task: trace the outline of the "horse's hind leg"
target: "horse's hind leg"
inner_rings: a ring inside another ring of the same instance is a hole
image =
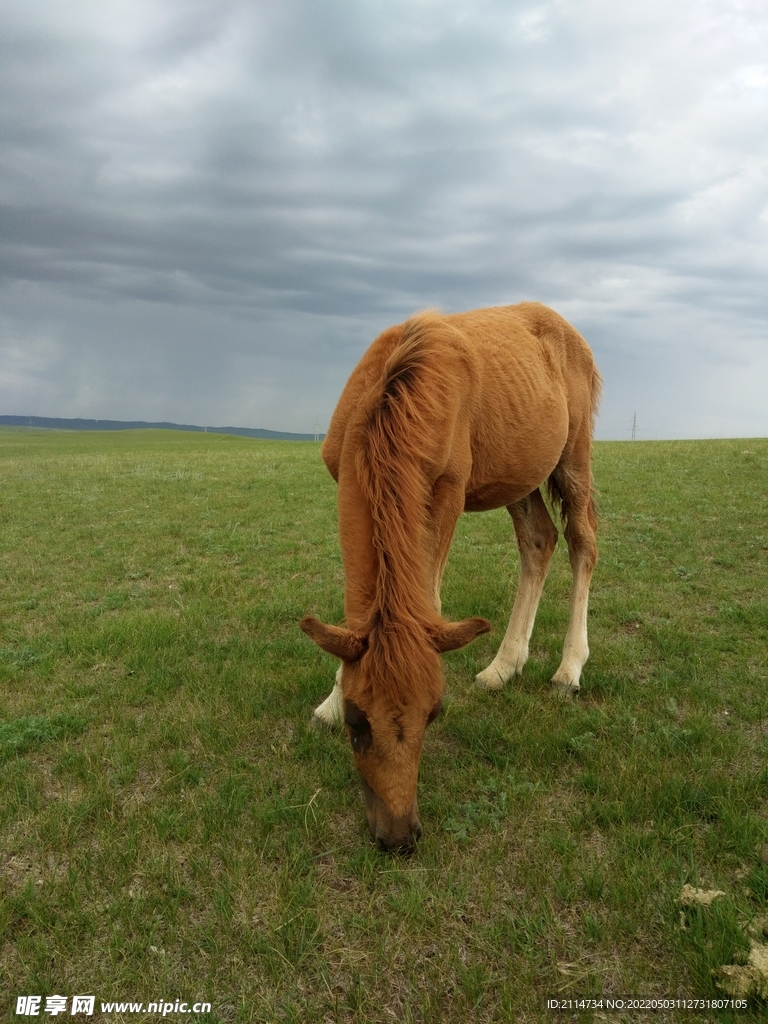
[[[596,519],[593,502],[588,444],[582,459],[564,458],[553,473],[553,490],[561,496],[566,539],[573,573],[573,585],[569,622],[560,665],[552,679],[553,689],[568,696],[579,692],[581,671],[589,655],[587,632],[587,618],[589,589],[592,573],[598,557],[596,539]]]
[[[540,492],[536,490],[520,501],[507,507],[513,520],[521,561],[520,581],[507,630],[498,652],[492,663],[475,678],[478,684],[489,689],[498,689],[517,673],[521,672],[528,657],[530,637],[552,554],[557,542],[558,535]]]

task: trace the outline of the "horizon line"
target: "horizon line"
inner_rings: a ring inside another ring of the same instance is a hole
[[[319,441],[324,439],[325,433],[300,433],[247,427],[182,424],[169,421],[158,421],[103,419],[80,417],[48,417],[32,415],[0,415],[0,425],[9,426],[36,426],[44,429],[97,430],[164,429],[191,432],[227,434],[265,439],[286,440]]]

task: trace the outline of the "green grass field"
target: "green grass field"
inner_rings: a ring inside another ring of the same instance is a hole
[[[446,617],[487,616],[494,632],[446,658],[446,709],[427,734],[419,787],[424,838],[410,860],[381,854],[370,842],[346,736],[310,728],[310,711],[330,690],[336,665],[300,632],[296,622],[308,611],[333,622],[343,617],[343,575],[336,534],[334,485],[321,463],[318,445],[167,432],[71,433],[0,430],[0,896],[0,978],[10,1020],[19,995],[95,994],[98,1020],[158,1020],[142,1014],[99,1016],[100,1001],[209,1000],[208,1022],[761,1020],[767,1005],[752,1000],[745,1012],[552,1013],[546,997],[649,996],[719,998],[711,970],[744,960],[768,903],[768,440],[598,443],[594,470],[600,495],[600,560],[593,580],[588,661],[577,701],[558,701],[548,692],[567,624],[570,571],[562,539],[554,557],[524,676],[497,694],[474,689],[472,676],[491,659],[505,629],[517,576],[517,553],[506,511],[461,518],[442,593]],[[682,910],[678,898],[683,884],[725,892],[708,909]]]

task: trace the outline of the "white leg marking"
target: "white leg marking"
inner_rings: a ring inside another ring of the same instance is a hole
[[[495,690],[499,689],[516,674],[521,674],[529,654],[529,643],[533,628],[537,610],[545,582],[545,576],[523,569],[509,624],[496,657],[488,667],[476,676],[475,683],[483,688]]]
[[[585,565],[580,565],[574,574],[574,579],[569,624],[564,644],[562,661],[552,680],[553,689],[567,697],[579,692],[581,671],[589,655],[587,635],[587,623],[588,601],[591,572]]]
[[[314,710],[313,718],[331,727],[342,723],[344,714],[343,697],[341,685],[341,665],[337,671],[334,686],[329,696]]]
[[[499,689],[516,674],[521,673],[528,658],[530,640],[552,553],[557,542],[557,532],[538,489],[522,501],[508,507],[514,523],[521,560],[520,580],[509,623],[498,652],[491,665],[476,677],[477,684],[488,689]]]

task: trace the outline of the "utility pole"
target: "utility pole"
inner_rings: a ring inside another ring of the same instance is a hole
[[[633,416],[632,433],[631,437],[632,441],[636,440],[636,411]]]
[[[319,439],[319,416],[320,415],[316,416],[314,436],[314,440],[316,443]]]

